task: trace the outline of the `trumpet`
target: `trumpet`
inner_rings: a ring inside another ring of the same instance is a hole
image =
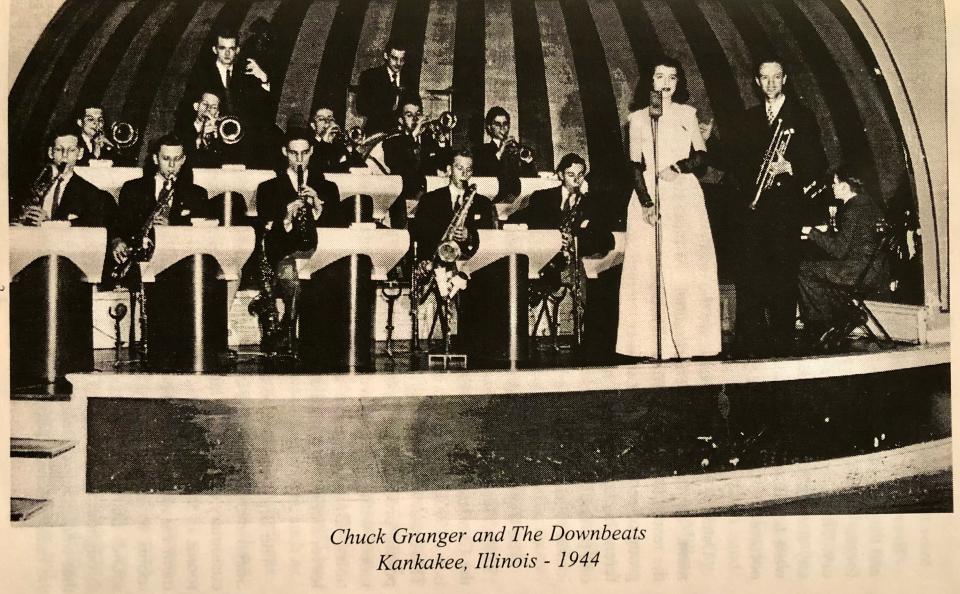
[[[428,135],[438,142],[444,137],[448,137],[447,140],[449,140],[449,136],[457,125],[458,119],[456,115],[450,111],[444,111],[435,119],[428,121],[423,128],[423,133]]]
[[[750,206],[750,210],[755,210],[762,194],[772,186],[775,178],[772,171],[772,167],[775,162],[782,160],[789,145],[792,136],[795,132],[793,128],[783,128],[783,120],[778,118],[774,134],[770,144],[765,152],[763,161],[755,182],[757,189],[755,196]]]
[[[216,129],[217,135],[222,143],[226,145],[230,145],[237,144],[243,138],[244,132],[240,119],[234,116],[225,116],[218,119]]]
[[[532,159],[534,155],[533,149],[526,145],[520,143],[515,139],[511,137],[506,142],[505,153],[510,154],[523,161],[528,161]]]
[[[122,121],[116,121],[111,125],[109,137],[111,143],[121,150],[133,146],[138,141],[139,137],[138,132],[132,124]]]

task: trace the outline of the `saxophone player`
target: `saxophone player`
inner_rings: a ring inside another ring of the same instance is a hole
[[[64,126],[53,132],[47,150],[48,160],[39,176],[31,186],[15,194],[19,200],[11,206],[11,221],[16,224],[35,226],[46,220],[57,220],[70,221],[73,226],[99,227],[109,227],[112,223],[116,208],[113,198],[80,176],[74,169],[84,153],[77,129],[71,126]]]
[[[739,215],[742,242],[740,272],[737,279],[736,349],[739,356],[760,356],[789,354],[793,351],[798,293],[799,258],[801,249],[800,230],[803,223],[804,199],[803,188],[813,180],[820,179],[827,167],[816,118],[794,95],[785,93],[788,78],[783,60],[775,56],[761,59],[755,72],[755,82],[762,95],[762,103],[746,111],[742,125],[739,178],[740,186],[748,196],[744,205],[757,195],[755,209],[743,207]],[[777,129],[793,131],[781,158],[768,159],[766,154]],[[758,171],[767,168],[771,183],[766,190],[757,189]]]
[[[325,179],[322,171],[309,167],[313,149],[311,132],[304,128],[291,128],[287,133],[281,151],[287,166],[276,173],[276,177],[259,184],[256,194],[259,232],[263,234],[267,262],[274,268],[278,292],[285,305],[285,312],[281,325],[287,328],[292,336],[295,331],[297,304],[300,288],[296,257],[315,249],[317,244],[317,225],[323,226],[339,202],[339,190],[335,183]]]
[[[419,261],[433,261],[451,222],[464,205],[470,200],[462,225],[451,230],[450,237],[459,247],[460,260],[470,259],[479,247],[477,229],[496,229],[497,219],[492,202],[486,197],[471,192],[470,179],[473,174],[473,153],[468,149],[457,151],[448,167],[449,185],[424,194],[419,201],[412,221],[409,226],[411,239],[416,245],[416,254]],[[459,339],[467,350],[479,353],[490,352],[483,348],[496,338],[490,334],[491,326],[488,322],[491,315],[498,316],[499,309],[486,302],[493,292],[502,291],[504,284],[495,265],[475,273],[470,280],[470,289],[460,293],[458,328]],[[453,271],[455,276],[450,280],[457,290],[466,289],[467,278],[461,273]]]

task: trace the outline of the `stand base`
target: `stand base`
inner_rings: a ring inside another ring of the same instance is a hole
[[[428,357],[428,369],[433,370],[463,370],[467,369],[467,355],[463,354],[430,354]]]

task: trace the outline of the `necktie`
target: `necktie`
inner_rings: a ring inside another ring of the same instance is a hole
[[[62,178],[58,178],[55,186],[51,208],[51,219],[55,216],[57,210],[61,199],[62,185]]]
[[[229,109],[231,102],[231,98],[232,68],[227,68],[225,72],[225,97],[226,109]]]
[[[771,102],[767,102],[766,107],[768,122],[770,124],[772,124],[775,118],[774,106]]]

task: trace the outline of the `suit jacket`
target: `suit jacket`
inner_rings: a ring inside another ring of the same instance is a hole
[[[294,251],[314,249],[316,245],[316,226],[335,226],[334,221],[340,202],[339,189],[335,183],[325,179],[321,171],[310,168],[307,172],[306,184],[317,192],[321,207],[321,214],[312,228],[313,232],[305,238],[298,238],[292,229],[288,232],[283,225],[287,214],[287,205],[298,198],[297,191],[285,170],[277,172],[277,176],[260,184],[257,190],[257,216],[261,230],[266,233],[267,257],[272,262],[277,262]]]
[[[201,91],[206,90],[215,91],[220,98],[220,115],[235,115],[245,119],[255,116],[263,117],[270,107],[275,84],[271,84],[271,91],[267,92],[256,77],[244,74],[246,67],[246,60],[241,56],[234,62],[229,91],[224,85],[216,64],[216,58],[212,56],[200,61],[192,74],[186,87],[186,94],[183,99],[181,107],[186,107],[188,111],[192,111],[192,105],[197,99]]]
[[[781,175],[777,177],[772,188],[761,197],[757,207],[765,203],[769,207],[776,208],[784,199],[794,204],[800,200],[802,188],[823,175],[828,166],[821,142],[820,130],[814,115],[793,96],[787,95],[777,118],[782,119],[782,129],[792,128],[794,132],[784,157],[792,164],[793,175]],[[744,140],[739,169],[737,174],[747,202],[752,201],[756,188],[755,181],[763,161],[765,153],[771,142],[776,125],[776,118],[772,126],[768,121],[764,102],[745,112],[742,130]]]
[[[52,214],[52,220],[70,220],[73,226],[84,227],[100,227],[109,228],[113,225],[116,214],[116,203],[110,194],[97,188],[78,174],[74,172],[65,186],[61,188],[61,195],[59,204]],[[11,209],[11,214],[15,216],[28,205],[29,201],[21,199]],[[20,195],[30,198],[28,190]]]
[[[83,156],[77,160],[76,166],[88,166],[91,159],[94,159],[93,146],[87,143],[86,140],[82,134],[79,134],[80,144],[84,150]],[[107,146],[103,146],[101,152],[99,159],[102,160],[111,160],[116,164],[117,158],[118,156],[113,148]]]
[[[385,131],[396,127],[396,119],[395,110],[401,96],[407,93],[406,89],[409,85],[405,71],[401,70],[399,88],[391,82],[386,64],[365,71],[359,76],[356,103],[357,112],[366,118],[365,131],[367,135],[380,131]]]
[[[495,200],[500,201],[520,195],[521,189],[520,177],[537,177],[537,171],[534,163],[526,163],[517,158],[512,158],[505,154],[503,160],[497,160],[497,145],[491,141],[477,147],[474,151],[474,175],[494,177],[498,177],[498,194]]]
[[[328,173],[348,173],[351,167],[364,167],[365,165],[356,153],[349,152],[343,145],[321,141],[314,138],[312,142],[314,151],[309,163],[309,168]]]
[[[595,195],[589,192],[580,198],[578,215],[574,226],[579,245],[579,251],[582,256],[609,252],[614,246],[614,238],[611,231],[604,223],[605,217],[598,200],[593,199]],[[530,195],[528,205],[511,216],[509,222],[525,224],[531,229],[559,229],[565,215],[561,209],[562,193],[561,186],[539,190]]]
[[[837,210],[837,231],[822,232],[814,228],[809,234],[809,240],[825,252],[829,259],[806,263],[817,270],[817,277],[836,285],[852,286],[867,266],[873,263],[865,281],[866,286],[871,287],[879,286],[881,280],[886,278],[886,259],[875,255],[880,243],[880,236],[876,228],[877,221],[883,218],[882,210],[870,195],[861,194],[853,197]]]
[[[129,180],[121,187],[114,227],[110,234],[111,239],[122,239],[128,243],[137,237],[144,224],[156,205],[154,175]],[[173,186],[174,197],[168,221],[168,225],[177,226],[189,225],[192,218],[211,218],[208,211],[207,190],[181,178]],[[155,237],[152,229],[149,237]]]
[[[417,254],[419,260],[431,259],[454,215],[449,185],[423,195],[418,202],[414,218],[409,225],[411,241],[417,243]],[[477,229],[495,229],[497,222],[496,213],[492,203],[487,197],[478,194],[473,199],[464,224],[470,236],[460,244],[463,259],[469,259],[479,248]]]

